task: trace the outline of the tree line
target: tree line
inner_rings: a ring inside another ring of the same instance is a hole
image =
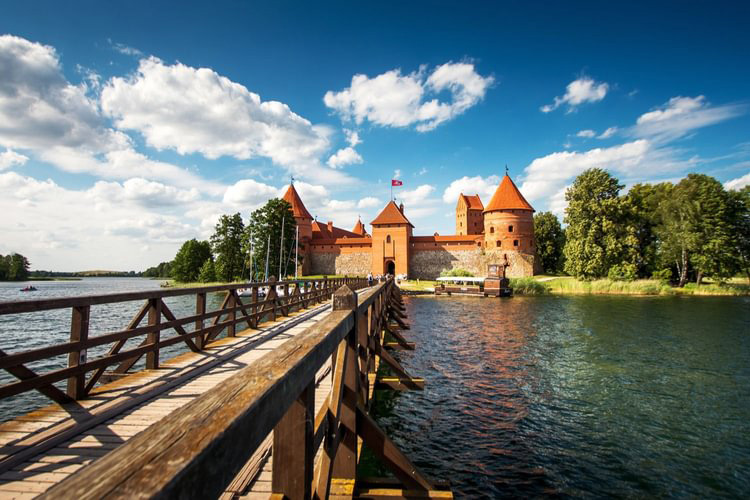
[[[259,281],[271,276],[286,276],[294,271],[296,223],[294,219],[291,205],[283,199],[271,199],[262,207],[252,212],[246,225],[239,212],[231,215],[222,215],[214,228],[214,233],[207,242],[194,239],[184,242],[172,261],[162,263],[146,270],[142,275],[148,277],[169,277],[181,282],[227,282],[241,280]]]
[[[12,253],[6,256],[0,255],[0,281],[23,281],[29,279],[29,271],[30,263],[26,257],[17,253]]]
[[[604,169],[593,168],[582,173],[566,191],[565,230],[553,213],[543,212],[534,216],[537,252],[546,273],[564,272],[577,278],[587,280],[606,277],[618,280],[649,278],[672,281],[682,288],[691,279],[700,284],[705,276],[722,281],[741,273],[750,278],[750,186],[737,190],[728,190],[715,178],[702,174],[690,174],[678,183],[636,184],[625,194],[619,194],[624,185]]]

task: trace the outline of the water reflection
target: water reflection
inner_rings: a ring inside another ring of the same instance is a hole
[[[741,496],[750,490],[750,301],[732,298],[524,297],[502,300],[451,297],[406,299],[417,351],[398,353],[407,370],[426,379],[425,393],[405,393],[389,397],[387,404],[378,407],[379,421],[417,464],[435,477],[451,479],[459,496],[524,496],[642,496],[646,495]]]

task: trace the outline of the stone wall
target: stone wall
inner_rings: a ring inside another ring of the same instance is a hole
[[[444,249],[428,250],[413,250],[410,259],[410,271],[409,278],[416,279],[434,279],[439,276],[441,271],[445,269],[465,269],[477,276],[486,276],[488,264],[500,264],[504,262],[504,256],[507,255],[510,265],[505,273],[509,277],[515,277],[530,276],[534,274],[535,257],[533,256],[512,251],[485,251],[478,248],[470,250],[448,250]]]
[[[371,267],[371,253],[369,252],[347,253],[339,254],[332,252],[311,253],[311,259],[310,274],[315,275],[358,275],[363,276],[369,274]]]
[[[335,256],[335,266],[336,274],[365,276],[370,272],[372,261],[371,252],[352,253],[343,253]]]

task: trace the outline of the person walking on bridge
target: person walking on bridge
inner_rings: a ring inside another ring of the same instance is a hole
[[[373,276],[371,272],[367,275],[368,286],[372,286],[373,284]]]

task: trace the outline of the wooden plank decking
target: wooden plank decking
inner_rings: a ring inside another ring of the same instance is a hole
[[[269,322],[259,325],[258,329],[248,329],[237,333],[236,337],[222,339],[204,351],[186,353],[162,364],[158,369],[139,372],[103,386],[93,391],[89,398],[62,406],[54,404],[0,425],[0,498],[33,498],[115,449],[165,416],[225,381],[234,374],[305,330],[326,315],[329,304],[293,313],[281,321]],[[254,477],[252,492],[270,492],[270,460],[266,459],[271,441],[269,437],[239,475],[227,496],[242,494]],[[330,364],[320,369],[315,400],[316,412],[323,404],[331,386]]]

